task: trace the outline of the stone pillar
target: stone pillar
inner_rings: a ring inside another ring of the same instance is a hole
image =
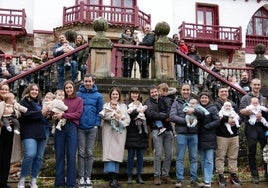
[[[266,50],[264,45],[262,44],[257,44],[254,49],[256,55],[256,59],[251,63],[251,66],[254,67],[255,70],[253,72],[253,78],[258,78],[260,79],[262,84],[262,88],[261,92],[264,96],[268,96],[268,73],[268,59],[266,59],[264,55]]]
[[[93,21],[93,27],[96,33],[96,36],[92,38],[89,45],[91,50],[90,53],[91,53],[91,57],[90,61],[91,61],[90,73],[98,77],[110,77],[111,75],[111,57],[112,43],[110,39],[105,37],[105,34],[104,34],[108,27],[108,21],[103,18],[98,18]]]
[[[175,79],[174,68],[174,53],[176,49],[175,45],[168,39],[167,35],[169,34],[170,30],[168,23],[164,22],[160,22],[156,25],[155,29],[155,33],[158,38],[154,45],[154,49],[155,61],[152,65],[152,78],[167,80],[173,80]]]

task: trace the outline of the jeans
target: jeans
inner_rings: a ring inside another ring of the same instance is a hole
[[[203,175],[203,179],[205,183],[211,183],[213,173],[214,163],[214,149],[200,149],[201,162],[201,166]]]
[[[184,179],[184,160],[187,147],[188,147],[190,164],[190,172],[191,180],[195,181],[198,178],[197,173],[197,168],[198,164],[197,160],[198,142],[198,135],[196,134],[177,134],[176,138],[177,140],[177,148],[176,167],[176,174],[177,180],[183,181]]]
[[[67,176],[66,174],[67,180],[66,185],[67,187],[71,187],[76,185],[76,162],[77,138],[77,129],[76,125],[71,122],[67,121],[67,123],[63,126],[61,131],[57,130],[56,129],[55,136],[55,143],[56,165],[56,169],[55,186],[65,186],[65,153],[66,151],[67,171],[66,169]]]
[[[21,168],[21,177],[26,177],[31,171],[31,176],[34,178],[36,178],[40,170],[42,162],[43,155],[44,153],[47,140],[48,139],[38,139],[28,138],[22,140],[24,154],[22,163]]]
[[[64,81],[65,68],[63,63],[59,63],[57,64],[58,80],[58,89],[63,89]],[[77,79],[77,75],[78,69],[77,62],[72,60],[71,63],[71,77],[72,81],[76,81]]]
[[[78,130],[78,175],[81,177],[91,178],[92,169],[93,163],[93,155],[94,145],[98,129],[96,128],[92,128],[87,130],[79,129]]]
[[[142,172],[143,165],[143,161],[144,151],[146,149],[140,148],[130,148],[132,149],[128,149],[127,167],[127,173],[128,175],[132,175],[133,173],[134,163],[134,159],[136,153],[137,161],[137,167],[136,165],[137,174],[141,174]]]
[[[72,81],[75,81],[73,82],[77,81],[78,67],[77,61],[72,60],[71,63],[71,77]]]
[[[171,164],[173,149],[173,135],[172,131],[166,131],[162,134],[158,136],[158,131],[159,130],[155,129],[152,131],[154,150],[154,176],[156,177],[160,177],[161,175],[164,177],[169,176],[169,173]],[[162,167],[162,173],[161,170],[161,160],[162,158],[164,152],[164,159]]]
[[[120,163],[115,161],[104,161],[104,172],[107,173],[118,173],[119,171],[119,167]]]

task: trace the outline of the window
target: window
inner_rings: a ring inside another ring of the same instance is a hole
[[[197,15],[197,24],[210,25],[218,25],[218,7],[215,5],[209,5],[197,4],[197,11],[196,9]]]
[[[265,8],[261,8],[256,12],[255,13],[252,17],[247,27],[247,35],[267,36],[268,36],[268,12]]]
[[[197,4],[196,9],[196,23],[198,24],[197,29],[195,36],[202,38],[213,38],[217,37],[218,33],[217,30],[219,29],[216,27],[214,27],[219,25],[218,20],[218,6],[216,5],[201,4]]]

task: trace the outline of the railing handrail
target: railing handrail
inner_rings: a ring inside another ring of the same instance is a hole
[[[150,24],[151,20],[151,16],[139,10],[137,6],[131,7],[123,7],[107,5],[99,5],[85,4],[84,2],[80,2],[80,4],[68,7],[64,7],[63,10],[63,25],[69,24],[75,22],[90,22],[94,20],[94,19],[98,17],[102,17],[106,18],[109,23],[117,24],[126,24],[135,26],[144,25],[144,23],[146,23]],[[128,18],[124,17],[128,15]]]
[[[17,10],[19,9],[10,9],[0,8],[0,17],[9,17],[8,23],[7,20],[3,18],[1,20],[0,25],[4,27],[18,27],[18,26],[22,28],[23,29],[25,29],[26,17],[25,9]]]
[[[80,46],[69,52],[67,52],[46,62],[45,62],[40,65],[36,66],[36,67],[29,70],[25,72],[19,74],[7,80],[2,82],[0,85],[5,83],[8,84],[13,82],[17,80],[25,77],[33,73],[34,72],[38,71],[58,61],[75,53],[88,47],[88,43],[87,43]]]
[[[228,81],[213,71],[201,65],[200,63],[189,57],[185,54],[181,52],[178,50],[176,50],[176,54],[177,53],[190,62],[193,63],[193,64],[201,69],[214,77],[215,77],[222,82],[239,92],[244,95],[248,94],[242,89],[243,88],[238,87],[232,83]]]

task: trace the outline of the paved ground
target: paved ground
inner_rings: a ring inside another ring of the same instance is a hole
[[[154,187],[161,188],[174,188],[175,186],[171,184],[163,184],[159,186],[154,185],[152,181],[146,181],[145,184],[141,185],[142,184],[126,184],[126,182],[119,182],[121,186],[119,187],[124,188],[156,188]],[[253,184],[249,182],[247,182],[242,185],[243,186],[236,186],[230,183],[224,188],[234,188],[238,187],[245,188],[267,188],[268,186],[268,182],[260,182],[260,184]],[[92,186],[95,188],[108,188],[111,186],[107,185],[109,184],[105,182]],[[190,185],[190,182],[185,182],[184,187],[188,188],[192,187]],[[212,183],[212,188],[217,188],[220,186],[216,183]],[[54,186],[39,186],[39,188],[51,188]],[[10,184],[11,188],[16,188],[16,184],[15,183],[11,183],[13,184]],[[26,186],[26,188],[30,188],[30,186]]]

